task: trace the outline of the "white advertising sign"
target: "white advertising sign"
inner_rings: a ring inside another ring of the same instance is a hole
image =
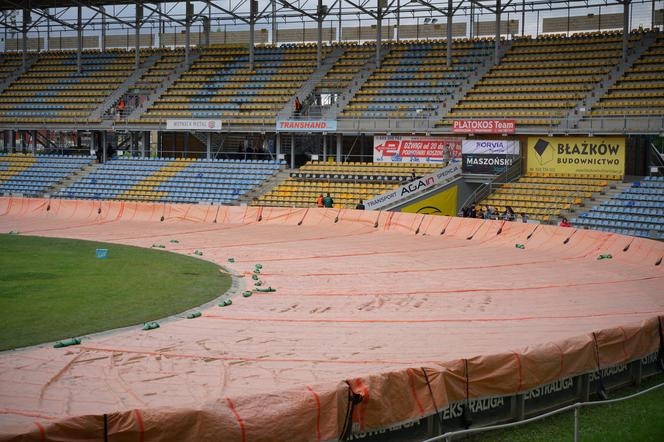
[[[427,175],[403,185],[398,188],[386,193],[379,195],[372,199],[364,202],[366,210],[375,210],[398,202],[406,199],[414,194],[430,189],[442,183],[451,181],[459,176],[461,172],[461,165],[457,162],[453,162],[447,166],[431,174]]]
[[[169,130],[186,130],[184,131],[197,130],[208,131],[221,130],[222,126],[222,120],[206,119],[168,119],[166,122],[166,129]]]
[[[463,140],[462,147],[462,154],[479,154],[502,155],[520,155],[519,140]]]

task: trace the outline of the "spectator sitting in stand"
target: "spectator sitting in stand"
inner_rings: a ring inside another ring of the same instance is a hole
[[[572,227],[571,222],[570,224],[566,217],[563,217],[559,224],[560,227]]]
[[[468,206],[467,206],[462,209],[462,215],[463,217],[474,218],[476,217],[476,211],[475,206],[476,205],[472,204]]]
[[[515,214],[513,210],[510,206],[506,206],[505,211],[503,214],[503,219],[506,221],[514,221],[515,219]]]
[[[528,215],[524,212],[522,212],[521,215],[521,219],[523,223],[528,223]]]
[[[364,200],[360,199],[358,204],[356,205],[355,209],[358,210],[365,210],[365,205],[364,207],[363,201]]]
[[[317,200],[317,207],[321,208],[324,207],[324,199],[322,193],[318,195]]]

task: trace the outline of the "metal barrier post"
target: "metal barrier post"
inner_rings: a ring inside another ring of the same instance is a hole
[[[578,438],[579,434],[578,435],[579,429],[579,408],[578,404],[576,404],[574,410],[574,442],[578,442]]]

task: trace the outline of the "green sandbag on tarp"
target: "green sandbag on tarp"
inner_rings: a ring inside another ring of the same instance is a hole
[[[160,327],[160,325],[156,322],[148,322],[146,323],[145,323],[142,329],[142,330],[146,331],[155,329]]]
[[[201,316],[201,312],[196,311],[198,312],[193,312],[187,315],[187,319],[192,319],[197,318]]]
[[[78,345],[81,343],[81,339],[77,338],[71,338],[66,340],[58,341],[54,344],[54,348],[61,348],[70,346],[74,345]]]
[[[600,254],[597,259],[599,260],[608,259],[612,259],[612,255],[610,254]]]
[[[276,292],[276,289],[273,289],[272,287],[269,287],[265,288],[255,288],[255,291],[260,292]]]
[[[232,305],[232,301],[231,299],[227,299],[217,305],[220,307],[224,307]]]

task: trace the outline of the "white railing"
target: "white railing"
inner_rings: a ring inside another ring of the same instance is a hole
[[[442,441],[447,442],[451,442],[454,437],[495,430],[511,428],[523,425],[571,410],[574,410],[574,442],[578,442],[579,438],[579,409],[583,407],[615,403],[631,399],[637,397],[664,386],[664,382],[628,396],[614,399],[588,402],[580,402],[546,413],[530,418],[515,422],[508,423],[448,432],[438,436],[428,439],[422,442],[437,442]]]

